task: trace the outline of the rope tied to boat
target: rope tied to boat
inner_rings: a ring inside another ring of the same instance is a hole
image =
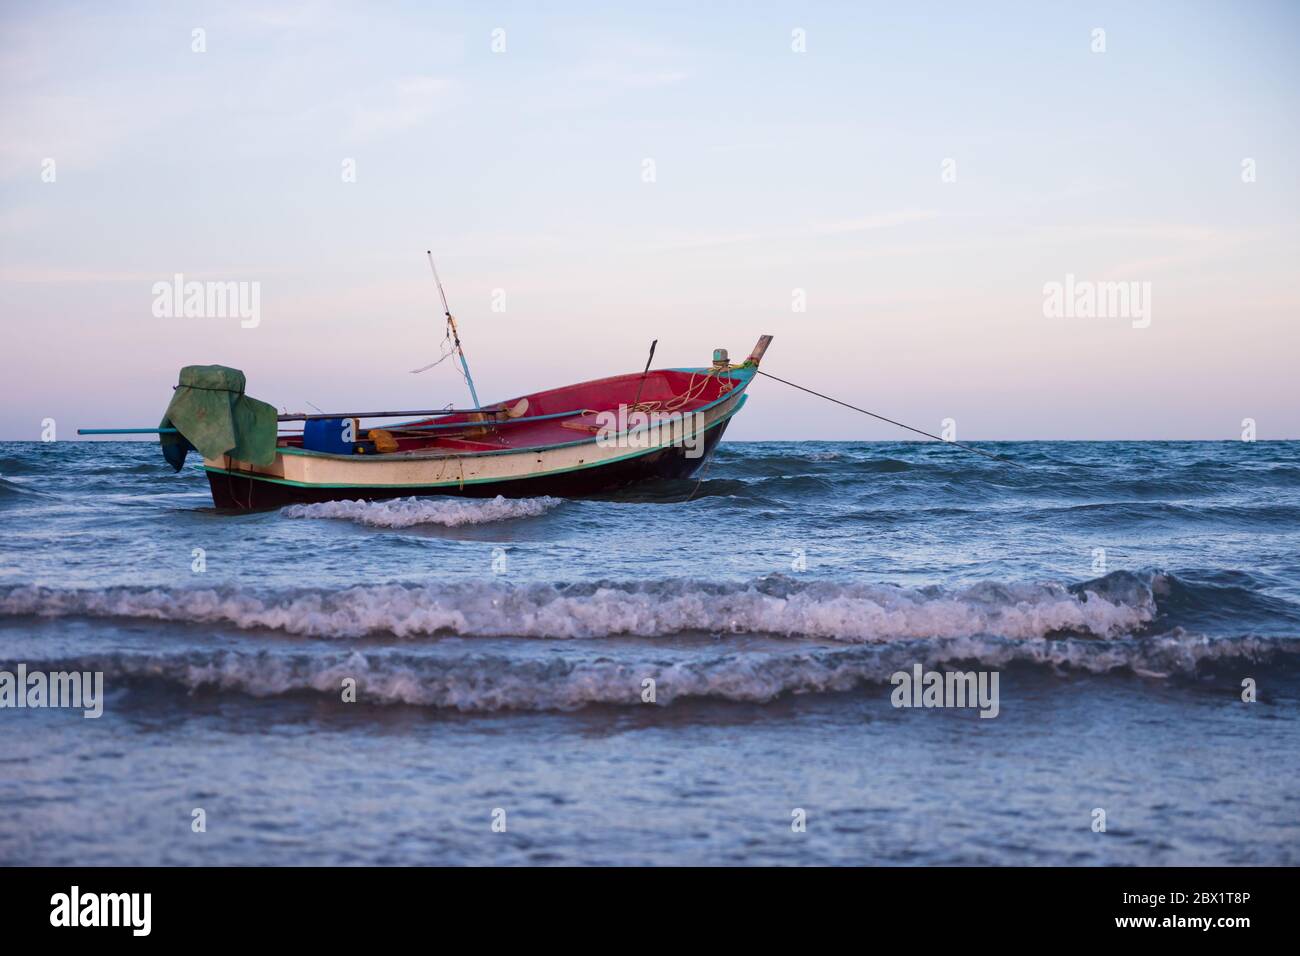
[[[707,370],[701,379],[698,371],[692,373],[686,389],[683,393],[664,400],[638,401],[628,407],[629,411],[658,412],[671,412],[678,411],[700,398],[706,389],[710,380],[717,376],[718,398],[735,388],[735,382],[729,378],[724,380],[721,376],[722,371],[730,372],[730,368],[713,367]]]
[[[948,444],[999,462],[1021,468],[1025,466],[1003,456],[989,453],[964,443],[942,437],[848,403],[812,389],[802,386],[757,368],[756,373],[791,387],[860,413],[943,443]]]

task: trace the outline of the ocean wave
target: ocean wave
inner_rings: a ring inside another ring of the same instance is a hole
[[[847,477],[874,464],[846,451],[822,448],[805,450],[799,453],[787,454],[758,453],[748,450],[741,452],[732,450],[724,453],[725,445],[715,454],[719,468],[725,468],[727,474],[745,478],[786,478],[809,474],[820,475],[833,475],[839,473]]]
[[[762,704],[789,695],[840,693],[888,682],[892,674],[914,668],[1005,670],[1016,666],[1044,668],[1059,675],[1122,672],[1155,679],[1198,677],[1226,669],[1235,687],[1241,666],[1297,658],[1300,640],[1246,636],[1208,641],[1178,632],[1132,641],[1051,640],[1028,642],[994,638],[967,638],[930,643],[860,645],[798,653],[711,653],[684,660],[542,659],[484,655],[442,657],[360,651],[320,654],[270,654],[230,650],[109,654],[28,663],[30,670],[103,672],[110,693],[125,684],[161,685],[189,692],[232,693],[264,698],[306,694],[341,703],[345,679],[354,680],[358,704],[405,705],[472,712],[511,710],[572,710],[593,704],[642,706],[647,680],[654,680],[654,704],[663,706],[691,698]]]
[[[926,442],[904,444],[819,443],[803,449],[795,445],[720,446],[715,459],[728,476],[777,478],[816,475],[836,481],[874,474],[908,473],[908,488],[929,497],[937,486],[953,485],[964,494],[975,496],[1012,491],[1048,493],[1056,498],[1080,498],[1113,502],[1115,498],[1145,501],[1176,496],[1194,498],[1231,493],[1242,488],[1295,487],[1300,467],[1272,458],[1259,461],[1254,451],[1232,448],[1233,456],[1188,460],[1192,454],[1223,456],[1223,448],[1185,449],[1154,461],[1141,457],[1154,451],[1149,444],[1127,450],[1139,457],[1129,457],[1109,451],[1092,458],[1091,449],[1080,446],[1063,455],[1060,445],[983,443],[985,450],[1028,467],[1012,469]]]
[[[0,475],[39,475],[42,470],[38,462],[29,458],[4,456],[0,454]]]
[[[591,496],[595,500],[634,504],[672,504],[707,498],[741,498],[751,505],[769,503],[762,498],[750,482],[735,478],[701,478],[695,479],[663,479],[644,482]]]
[[[422,525],[438,525],[449,527],[489,523],[525,517],[537,517],[563,503],[561,499],[550,497],[511,499],[498,496],[489,500],[446,498],[402,498],[385,501],[349,500],[287,506],[280,511],[282,515],[289,518],[344,519],[370,527],[383,528],[407,528]]]
[[[1158,617],[1156,591],[1166,587],[1163,574],[1117,574],[1071,587],[1058,583],[984,583],[962,589],[800,581],[778,574],[749,583],[703,583],[685,580],[512,585],[495,581],[425,585],[397,584],[355,586],[340,590],[302,590],[266,593],[237,589],[144,588],[64,589],[23,585],[0,589],[0,615],[144,619],[269,630],[321,638],[352,638],[385,633],[403,638],[441,635],[581,639],[622,636],[652,637],[688,633],[749,634],[812,638],[848,643],[993,635],[1026,641],[1065,633],[1110,639],[1143,630]]]
[[[1093,502],[1037,509],[1022,515],[1026,520],[1056,523],[1063,521],[1086,523],[1090,528],[1099,524],[1156,524],[1161,525],[1198,523],[1269,527],[1300,523],[1300,506],[1281,504],[1271,502],[1227,505],[1188,504],[1159,501],[1114,501],[1110,502]]]
[[[15,500],[25,498],[52,498],[53,496],[47,493],[25,485],[19,482],[0,477],[0,500],[10,499]]]

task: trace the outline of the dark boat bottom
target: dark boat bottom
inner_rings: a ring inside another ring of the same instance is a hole
[[[720,440],[729,421],[724,421],[705,433],[703,454],[690,458],[682,447],[663,448],[638,457],[586,469],[558,474],[458,486],[412,487],[389,489],[357,487],[304,487],[211,471],[207,472],[214,502],[217,508],[244,510],[269,509],[295,503],[309,503],[340,500],[381,500],[413,496],[444,495],[463,497],[580,497],[609,491],[647,480],[688,478],[707,460]]]

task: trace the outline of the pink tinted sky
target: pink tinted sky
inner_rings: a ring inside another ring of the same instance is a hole
[[[853,5],[702,12],[685,6],[622,12],[578,5],[544,16],[518,4],[372,7],[337,4],[128,5],[100,8],[54,4],[0,11],[0,314],[4,335],[0,439],[37,439],[46,417],[69,439],[78,425],[155,425],[182,364],[221,362],[247,371],[250,393],[284,407],[433,406],[467,399],[450,363],[419,376],[407,372],[434,359],[443,329],[423,250],[434,248],[485,401],[639,367],[651,338],[660,339],[657,365],[703,365],[718,345],[743,356],[760,333],[774,333],[769,370],[931,430],[953,417],[960,438],[1237,438],[1248,416],[1262,438],[1300,438],[1295,368],[1300,337],[1298,13],[1285,3],[1096,5],[1083,12],[1004,3],[974,13],[952,4],[870,12]],[[761,380],[728,438],[892,438],[906,435]],[[260,283],[260,325],[242,329],[237,319],[155,317],[153,285],[174,276]],[[1080,280],[1150,283],[1150,317],[1046,318],[1043,287],[1070,275]],[[805,30],[806,52],[792,50],[793,30]],[[205,52],[192,51],[194,28],[204,29]]]

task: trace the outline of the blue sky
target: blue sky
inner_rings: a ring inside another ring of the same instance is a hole
[[[1300,341],[1300,192],[1300,4],[1250,2],[1107,4],[632,4],[8,4],[0,7],[0,313],[5,334],[0,439],[35,439],[48,416],[68,438],[79,425],[155,424],[182,364],[221,362],[247,371],[250,393],[287,408],[463,404],[465,387],[448,364],[418,376],[407,371],[435,358],[443,327],[423,251],[433,248],[484,400],[638,368],[653,337],[663,365],[706,364],[714,346],[744,355],[761,332],[777,335],[765,364],[773,372],[930,430],[952,417],[959,438],[1237,438],[1247,416],[1263,438],[1300,438],[1295,368]],[[729,438],[905,438],[886,427],[761,380]],[[154,316],[152,285],[173,276],[260,283],[261,322]],[[1127,317],[1045,317],[1044,286],[1071,274],[1084,281],[1150,283],[1150,325],[1138,329]],[[793,30],[804,30],[806,52],[792,50]]]

